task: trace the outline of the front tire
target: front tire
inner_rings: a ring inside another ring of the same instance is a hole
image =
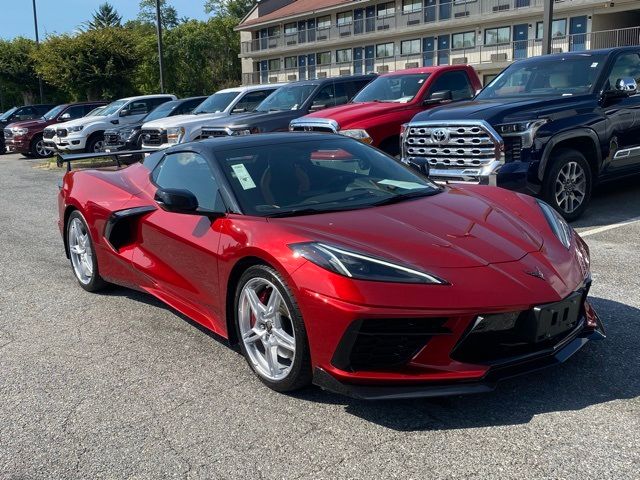
[[[46,158],[52,156],[52,153],[45,147],[42,135],[38,135],[31,141],[29,153],[31,157],[39,159]]]
[[[265,265],[256,265],[247,269],[241,277],[236,292],[234,305],[235,323],[242,352],[249,365],[262,382],[272,389],[281,392],[293,391],[309,385],[312,377],[310,358],[305,326],[298,306],[293,295],[283,279],[277,271]]]
[[[81,287],[90,292],[95,292],[101,290],[106,286],[106,282],[100,277],[94,246],[87,223],[81,213],[76,210],[71,213],[68,220],[66,228],[66,235],[69,252],[69,256],[73,272]]]
[[[94,134],[88,141],[85,149],[87,153],[101,153],[104,148],[104,134]]]
[[[576,220],[583,214],[590,200],[593,184],[593,175],[589,164],[581,152],[571,149],[561,149],[552,153],[552,165],[544,179],[542,192],[543,199],[555,209],[568,221]]]

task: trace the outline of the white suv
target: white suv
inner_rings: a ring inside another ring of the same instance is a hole
[[[60,152],[71,152],[75,151],[98,152],[102,151],[104,140],[104,131],[118,125],[125,125],[138,122],[148,113],[164,102],[178,99],[175,95],[161,94],[163,95],[150,95],[124,98],[113,102],[95,115],[84,117],[50,127],[55,129],[55,133],[52,138],[56,150]]]
[[[141,134],[143,149],[162,149],[178,143],[184,143],[196,140],[200,137],[202,127],[207,125],[212,119],[223,117],[234,114],[252,112],[268,96],[284,84],[268,84],[231,88],[218,91],[209,97],[188,115],[181,115],[159,119],[143,124]]]

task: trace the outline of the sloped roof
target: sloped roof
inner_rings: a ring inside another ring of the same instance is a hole
[[[259,17],[246,20],[242,22],[238,25],[237,29],[242,29],[253,25],[265,23],[271,21],[308,13],[344,4],[353,4],[355,0],[297,0],[289,4],[264,16]]]

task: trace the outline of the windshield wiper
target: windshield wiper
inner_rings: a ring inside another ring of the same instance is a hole
[[[328,213],[344,211],[353,210],[369,207],[371,205],[366,205],[362,206],[355,206],[338,208],[326,209],[306,208],[308,207],[277,212],[265,216],[269,218],[274,218],[294,216],[298,216]]]
[[[427,191],[421,190],[419,191],[408,192],[401,194],[395,195],[393,196],[372,204],[374,206],[378,206],[387,205],[400,202],[409,199],[431,196],[437,194],[441,192],[441,190],[429,190]]]

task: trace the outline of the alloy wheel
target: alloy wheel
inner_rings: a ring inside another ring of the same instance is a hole
[[[103,150],[104,145],[104,141],[102,140],[97,140],[93,145],[93,152],[96,153],[101,153]]]
[[[238,322],[241,338],[250,361],[257,373],[266,379],[272,381],[280,381],[287,377],[290,372],[294,362],[296,350],[295,332],[291,318],[291,314],[283,297],[275,285],[265,278],[258,277],[250,279],[243,287],[239,297],[238,308]]]
[[[82,284],[86,285],[90,283],[93,277],[93,257],[89,235],[86,227],[82,221],[78,218],[73,218],[70,223],[68,230],[68,243],[71,260],[75,275]]]
[[[45,146],[43,140],[39,140],[35,145],[34,149],[38,157],[45,157],[49,155],[49,151],[48,150]]]
[[[585,199],[587,188],[586,175],[582,167],[576,162],[569,162],[560,169],[557,176],[554,187],[555,199],[558,206],[562,211],[568,214],[572,213],[581,206]]]

